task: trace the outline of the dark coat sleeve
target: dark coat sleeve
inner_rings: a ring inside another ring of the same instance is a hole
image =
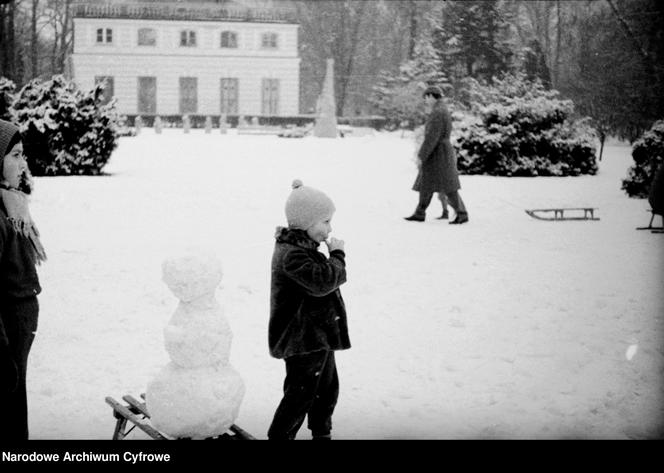
[[[0,315],[0,347],[8,346],[9,342],[5,329],[1,314]],[[4,228],[0,227],[0,261],[2,260],[5,241]],[[1,226],[1,221],[0,224]]]
[[[0,349],[9,345],[9,341],[6,332],[1,316],[0,317]]]
[[[442,110],[434,109],[426,123],[424,139],[419,151],[418,156],[422,163],[426,162],[433,153],[443,136],[445,136],[446,128],[447,124]]]
[[[652,182],[648,197],[648,199],[653,211],[657,214],[664,214],[664,162],[659,167]]]
[[[338,250],[331,253],[330,258],[323,261],[319,261],[313,260],[310,254],[304,249],[298,248],[292,250],[285,260],[283,269],[286,275],[300,286],[306,294],[316,297],[322,297],[335,291],[342,284],[346,281],[345,259],[342,251]]]

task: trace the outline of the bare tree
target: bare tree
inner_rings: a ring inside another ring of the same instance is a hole
[[[302,26],[302,47],[303,59],[309,61],[318,83],[322,84],[325,68],[325,60],[333,57],[335,65],[335,94],[338,116],[343,114],[347,91],[353,74],[354,61],[366,8],[371,2],[360,0],[323,0],[315,2],[296,2],[295,7]]]
[[[72,31],[71,0],[47,0],[46,10],[47,22],[53,33],[53,38],[50,55],[51,61],[51,69],[53,73],[61,73],[65,71],[67,58],[71,54],[72,40]]]
[[[631,42],[642,60],[646,71],[650,74],[655,75],[655,68],[649,53],[643,46],[629,25],[612,0],[606,0],[623,31],[625,35]]]
[[[0,45],[1,43],[0,52],[2,55],[0,59],[0,75],[4,76],[15,82],[17,78],[16,76],[17,70],[16,63],[15,40],[15,22],[16,2],[9,0],[3,0],[0,6]]]

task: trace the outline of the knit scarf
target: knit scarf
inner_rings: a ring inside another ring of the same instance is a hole
[[[35,253],[37,264],[47,260],[46,254],[39,237],[39,233],[29,211],[28,200],[28,196],[23,192],[0,185],[0,192],[3,204],[7,212],[7,219],[12,225],[15,231],[29,240]]]

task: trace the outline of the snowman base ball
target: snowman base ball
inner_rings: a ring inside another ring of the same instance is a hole
[[[181,438],[202,439],[222,435],[232,426],[238,415],[239,409],[245,390],[244,383],[238,373],[230,366],[209,366],[197,368],[183,368],[173,363],[168,363],[147,386],[146,395],[146,406],[150,414],[152,425],[161,432],[173,438]]]

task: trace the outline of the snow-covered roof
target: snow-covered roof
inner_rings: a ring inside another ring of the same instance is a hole
[[[159,1],[106,1],[102,2],[78,1],[73,6],[74,17],[81,18],[146,19],[155,20],[219,21],[230,21],[268,23],[296,23],[294,12],[291,8],[278,8],[269,3],[246,3],[238,1],[210,2],[197,1],[189,2]]]

